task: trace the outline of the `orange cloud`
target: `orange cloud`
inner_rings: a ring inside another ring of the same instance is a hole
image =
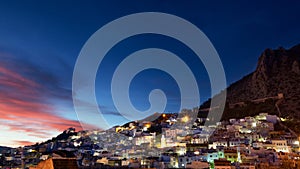
[[[12,141],[16,144],[22,146],[34,145],[36,143],[34,142],[26,141],[22,141],[14,140],[16,141]]]
[[[47,100],[47,88],[31,79],[27,78],[23,75],[17,71],[13,71],[12,68],[7,67],[3,64],[0,64],[0,124],[5,124],[3,125],[8,126],[11,131],[18,131],[27,133],[27,135],[36,137],[41,138],[49,138],[54,137],[49,134],[54,131],[62,131],[70,127],[74,127],[78,130],[82,129],[80,124],[78,121],[65,118],[55,113],[55,105],[50,104]],[[31,144],[30,140],[26,141],[15,141],[16,144],[24,145]]]

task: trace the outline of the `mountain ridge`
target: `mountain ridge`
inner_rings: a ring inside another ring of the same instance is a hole
[[[229,108],[229,105],[233,105],[239,103],[243,103],[251,101],[260,99],[264,102],[264,98],[273,98],[281,94],[283,99],[278,106],[281,112],[282,117],[289,118],[291,123],[300,126],[300,107],[300,88],[298,87],[300,83],[300,44],[288,49],[281,47],[277,49],[265,49],[260,56],[255,70],[227,87],[227,92],[226,105],[222,119],[226,119],[226,116],[231,116],[230,112],[235,112],[233,108]],[[261,111],[271,111],[271,113],[276,114],[275,106],[275,102],[272,102],[273,106],[267,105],[271,109],[266,109],[262,107]],[[210,105],[210,99],[201,105],[200,109],[208,108]],[[245,113],[244,111],[244,116],[253,115],[249,107]],[[259,109],[253,103],[251,106],[256,109],[255,111],[259,112]],[[300,134],[300,127],[294,129]],[[219,94],[214,96],[214,99],[218,100]],[[271,102],[265,103],[270,104]]]

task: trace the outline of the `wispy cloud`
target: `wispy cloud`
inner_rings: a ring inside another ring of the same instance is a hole
[[[26,141],[18,140],[14,140],[13,143],[19,145],[32,145],[36,143],[34,142]]]
[[[40,138],[50,138],[52,137],[51,133],[61,131],[69,127],[74,127],[79,130],[82,129],[78,121],[66,118],[56,112],[56,106],[52,104],[49,100],[65,101],[69,104],[72,104],[71,91],[60,86],[59,81],[55,76],[50,73],[42,71],[32,64],[24,62],[21,63],[0,53],[0,124],[8,127],[10,131],[17,132],[25,132],[28,136],[32,136]],[[17,144],[30,143],[31,140],[23,140],[21,141],[13,141]]]

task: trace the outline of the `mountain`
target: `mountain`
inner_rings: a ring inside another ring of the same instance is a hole
[[[8,150],[13,148],[2,146],[0,146],[0,153],[4,150]]]
[[[254,115],[260,112],[266,112],[280,116],[288,119],[287,125],[293,126],[294,130],[300,133],[300,66],[300,44],[289,49],[285,49],[281,47],[275,50],[267,49],[262,53],[258,60],[257,66],[255,71],[245,76],[240,80],[230,85],[227,89],[227,103],[223,115],[223,119],[226,119],[230,117],[234,117],[238,115],[243,116]],[[210,106],[210,99],[200,107],[201,110]],[[217,94],[215,98],[220,97]],[[279,98],[280,102],[277,102]],[[278,111],[276,103],[279,109]]]
[[[284,97],[290,108],[286,109],[287,113],[295,113],[300,111],[296,109],[300,102],[300,89],[299,85],[300,81],[300,44],[288,50],[281,48],[276,50],[266,49],[259,58],[256,70],[242,79],[231,85],[229,87],[227,90],[227,101],[231,103],[262,98],[275,96],[279,93],[283,93]]]

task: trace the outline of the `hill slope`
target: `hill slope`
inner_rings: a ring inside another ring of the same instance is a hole
[[[223,119],[226,119],[230,117],[254,115],[260,112],[267,112],[278,115],[275,105],[276,101],[272,101],[262,102],[255,104],[249,102],[257,99],[262,100],[265,98],[276,98],[280,92],[283,94],[283,100],[278,104],[281,112],[280,116],[289,118],[288,125],[292,125],[294,130],[300,133],[300,117],[300,44],[289,49],[280,48],[275,50],[267,49],[262,53],[258,60],[258,63],[255,71],[247,75],[240,80],[234,83],[227,88],[227,104],[223,115]],[[209,107],[210,103],[208,100],[200,108],[200,109]],[[236,103],[242,103],[241,107]],[[218,95],[214,96],[218,98]]]

